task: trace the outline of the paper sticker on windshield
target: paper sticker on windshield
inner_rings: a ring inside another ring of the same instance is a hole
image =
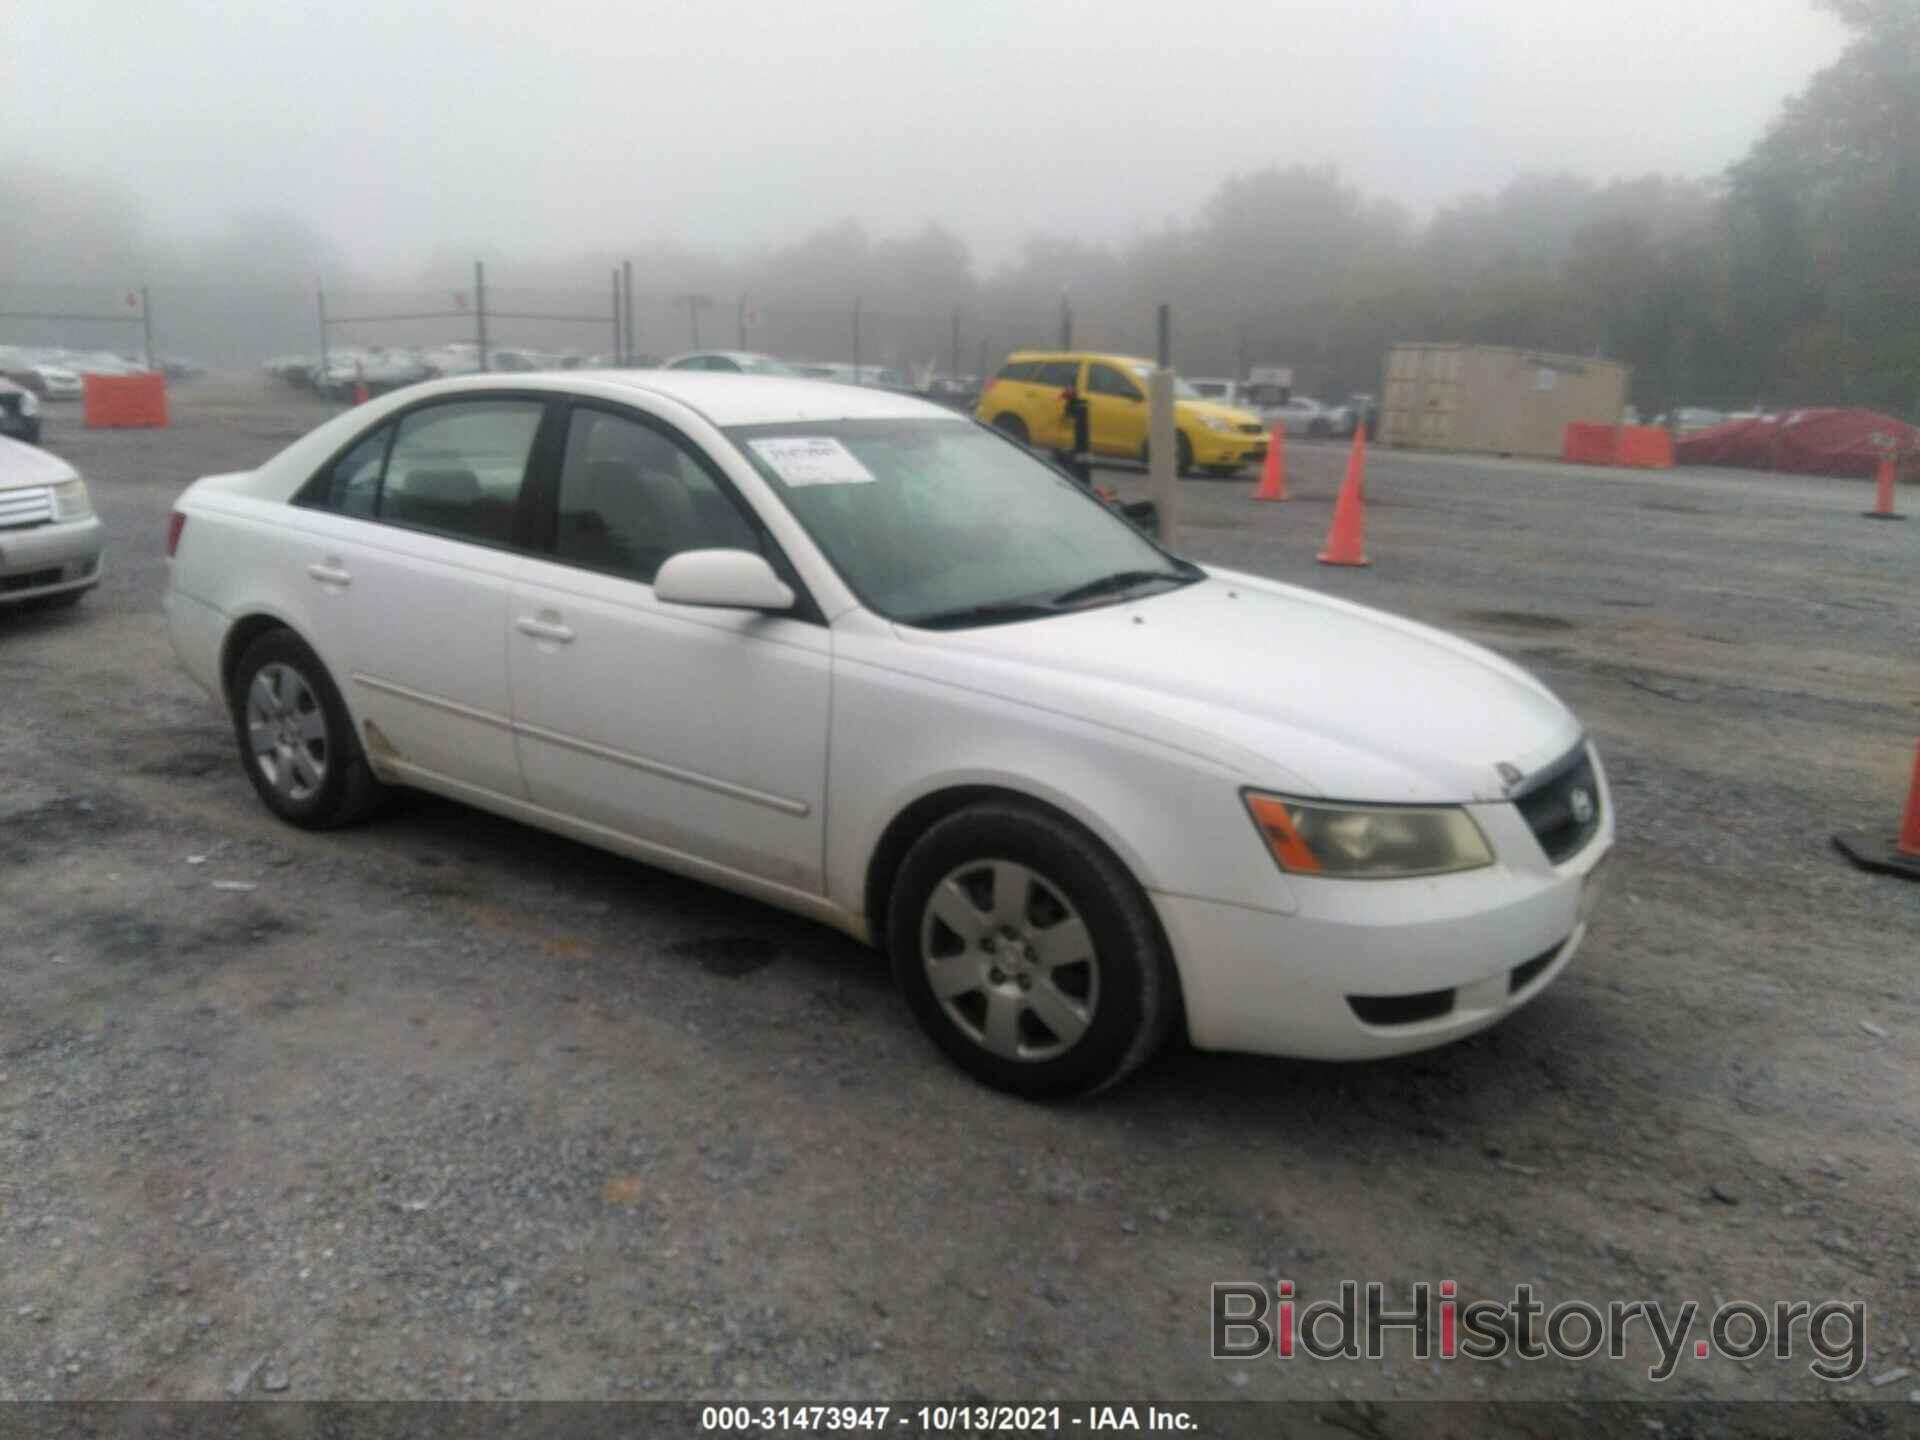
[[[830,437],[785,437],[749,440],[749,445],[772,469],[781,481],[791,487],[873,483],[875,478],[838,438]]]

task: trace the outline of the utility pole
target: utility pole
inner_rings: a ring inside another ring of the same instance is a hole
[[[698,316],[701,310],[710,309],[713,303],[711,297],[703,294],[688,293],[677,296],[676,303],[686,306],[690,321],[691,349],[698,350],[700,345]]]
[[[1071,305],[1067,295],[1063,290],[1060,300],[1060,335],[1059,348],[1064,351],[1071,350],[1072,342],[1073,319]]]
[[[154,369],[154,354],[150,304],[148,287],[143,283],[140,290],[140,294],[144,341],[146,370],[151,373]]]
[[[632,263],[629,259],[622,262],[622,282],[624,301],[624,324],[623,363],[632,364],[636,356],[635,335],[636,331],[632,277]]]
[[[316,293],[319,329],[319,376],[324,377],[329,361],[329,328],[324,291],[320,281],[316,276]]]
[[[859,383],[861,324],[861,314],[862,300],[857,295],[852,302],[852,359],[855,383]]]
[[[960,335],[961,317],[960,310],[957,305],[952,311],[951,320],[950,375],[956,382],[960,374]]]
[[[748,342],[747,307],[747,297],[743,293],[737,300],[736,310],[737,350],[746,351]]]
[[[483,262],[476,261],[474,267],[474,277],[476,332],[479,371],[484,373],[490,370],[486,321],[486,304],[484,270]]]
[[[612,357],[617,365],[624,365],[626,358],[623,352],[621,275],[618,266],[611,269]]]
[[[1159,542],[1169,549],[1174,549],[1178,464],[1178,438],[1174,401],[1171,344],[1170,305],[1161,302],[1157,310],[1157,361],[1149,379],[1149,488],[1155,506]]]

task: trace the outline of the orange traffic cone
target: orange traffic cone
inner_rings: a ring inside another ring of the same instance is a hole
[[[1262,501],[1284,501],[1289,498],[1287,490],[1284,443],[1285,433],[1283,424],[1277,422],[1273,425],[1268,449],[1263,464],[1261,479],[1253,498]]]
[[[1920,746],[1916,746],[1914,767],[1901,828],[1892,844],[1871,835],[1839,834],[1833,837],[1836,845],[1854,864],[1864,869],[1920,880]]]
[[[1869,518],[1892,519],[1905,519],[1894,511],[1895,461],[1893,451],[1888,451],[1882,454],[1877,473],[1877,487],[1875,509],[1863,513]]]
[[[1365,506],[1364,496],[1365,442],[1364,426],[1356,427],[1344,481],[1337,498],[1326,547],[1317,557],[1321,564],[1342,566],[1365,566],[1369,564],[1364,552]]]

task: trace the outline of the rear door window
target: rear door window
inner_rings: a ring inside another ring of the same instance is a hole
[[[1120,371],[1111,366],[1094,362],[1089,368],[1088,390],[1094,394],[1133,400],[1142,399],[1140,389]]]
[[[432,405],[409,413],[399,422],[379,499],[377,515],[382,521],[490,545],[507,546],[513,543],[515,516],[532,446],[546,407],[537,400],[487,400]]]
[[[1075,361],[1044,362],[1038,368],[1036,383],[1053,388],[1072,388],[1078,386],[1079,362]]]

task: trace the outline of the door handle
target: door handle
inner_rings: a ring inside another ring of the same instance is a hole
[[[310,564],[307,568],[307,572],[315,581],[325,584],[344,586],[351,584],[351,573],[341,567],[337,558],[329,557],[327,561]]]
[[[522,617],[516,621],[516,628],[523,633],[537,639],[562,644],[570,643],[575,637],[573,630],[562,624],[548,622],[532,617]]]

